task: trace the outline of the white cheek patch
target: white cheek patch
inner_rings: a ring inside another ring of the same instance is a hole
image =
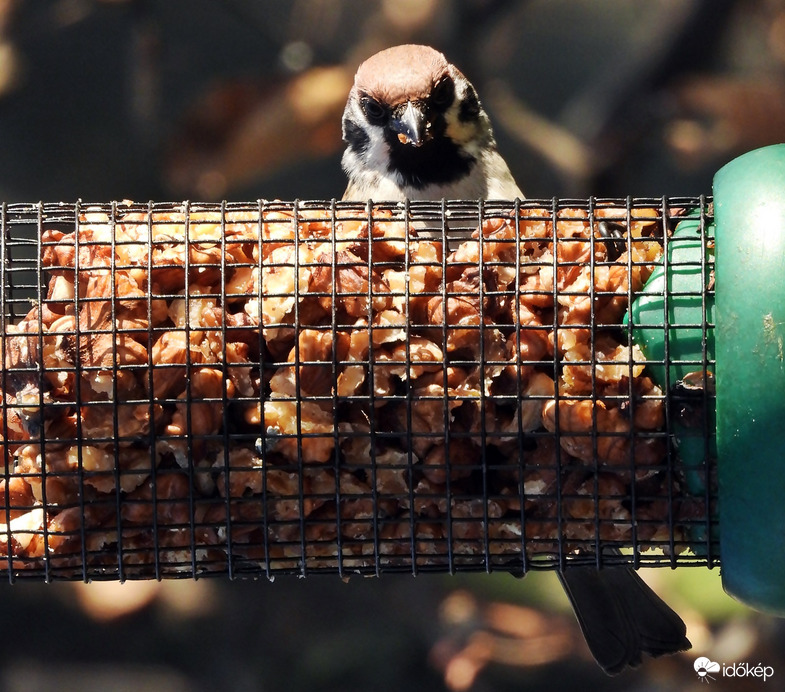
[[[368,168],[379,171],[386,171],[390,157],[388,144],[384,139],[381,128],[373,126],[367,131],[369,136],[369,145],[365,153],[365,164]]]
[[[452,109],[446,114],[447,124],[446,135],[457,143],[465,145],[471,145],[477,138],[477,122],[463,122],[458,118],[456,109]]]
[[[457,88],[455,101],[445,114],[445,119],[447,124],[446,135],[458,144],[465,147],[466,152],[476,157],[480,152],[486,141],[483,131],[485,123],[481,114],[476,120],[464,121],[459,117],[460,107],[466,95],[466,86],[456,81]]]

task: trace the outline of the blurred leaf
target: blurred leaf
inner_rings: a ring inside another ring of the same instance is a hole
[[[299,161],[326,156],[335,152],[341,147],[341,115],[352,81],[352,73],[345,67],[317,67],[305,71],[282,83],[266,86],[239,82],[223,84],[210,91],[191,109],[171,143],[166,165],[167,184],[177,194],[188,196],[195,194],[203,198],[220,198],[230,189],[274,173]]]
[[[687,165],[699,165],[714,158],[723,157],[785,140],[785,80],[773,78],[742,78],[704,75],[687,80],[674,89],[679,115],[667,126],[666,139],[673,152]]]
[[[546,611],[563,612],[571,612],[571,608],[555,574],[550,571],[531,571],[522,579],[516,578],[509,574],[497,572],[490,574],[457,574],[446,578],[446,585],[451,589],[467,589],[484,599],[538,607]]]
[[[656,572],[655,579],[647,579],[662,597],[678,609],[677,601],[685,603],[698,612],[710,623],[717,623],[734,616],[749,616],[753,614],[752,610],[724,592],[722,588],[720,573],[718,569],[711,570],[697,567],[693,568],[684,567],[676,570],[648,570],[648,572]]]

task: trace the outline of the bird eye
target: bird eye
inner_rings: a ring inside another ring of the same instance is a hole
[[[387,117],[387,110],[377,101],[369,97],[364,97],[361,102],[363,111],[366,117],[370,123],[380,125],[386,121]]]
[[[430,101],[434,106],[444,108],[448,106],[452,103],[454,96],[454,85],[453,80],[449,77],[445,77],[436,84],[432,90]]]

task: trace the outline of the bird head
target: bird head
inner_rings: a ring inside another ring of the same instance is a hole
[[[386,49],[370,57],[358,68],[343,116],[343,136],[347,146],[344,165],[351,178],[354,168],[399,177],[401,185],[417,188],[434,184],[443,185],[465,175],[484,147],[494,147],[492,129],[473,87],[460,71],[435,49],[420,45],[402,45]]]

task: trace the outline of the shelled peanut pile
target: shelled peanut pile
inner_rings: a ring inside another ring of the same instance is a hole
[[[3,416],[7,468],[0,492],[6,524],[0,527],[0,550],[11,570],[39,566],[114,570],[120,558],[127,573],[149,574],[156,562],[161,573],[226,569],[227,560],[278,568],[345,566],[479,564],[484,558],[500,565],[520,554],[594,546],[594,539],[647,546],[682,537],[667,504],[677,479],[665,469],[664,399],[620,325],[631,293],[639,290],[662,254],[655,236],[662,224],[653,211],[634,209],[620,255],[596,234],[584,210],[562,209],[554,226],[551,209],[528,209],[523,219],[491,218],[462,242],[450,246],[411,229],[387,210],[335,221],[328,210],[259,213],[189,209],[149,212],[120,208],[115,221],[104,211],[83,211],[76,231],[45,230],[41,243],[47,294],[4,335]],[[596,217],[619,215],[619,210],[600,207]]]

